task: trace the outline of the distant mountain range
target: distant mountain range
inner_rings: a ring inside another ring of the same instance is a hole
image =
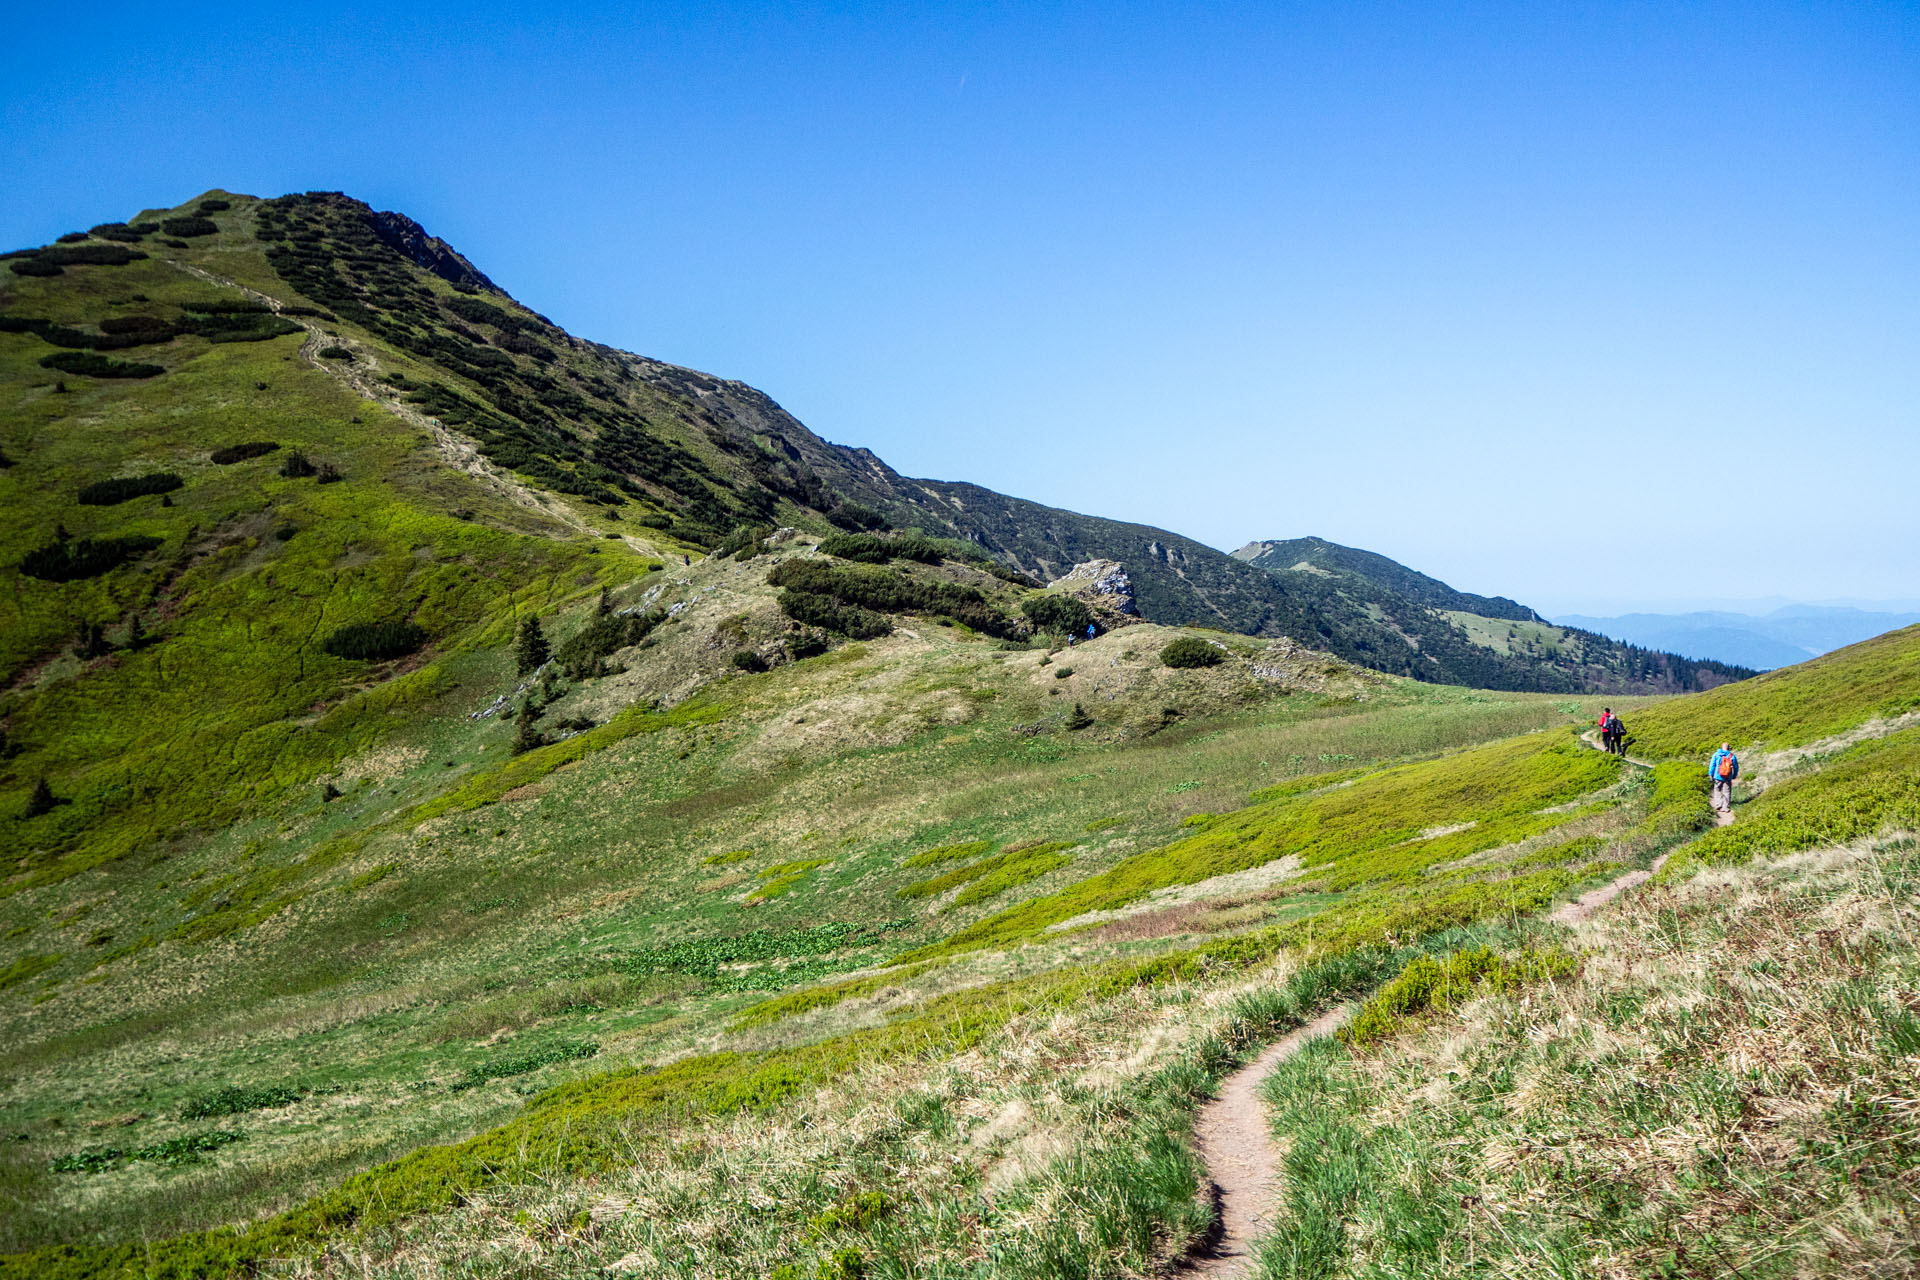
[[[1562,625],[1591,631],[1628,643],[1764,670],[1791,665],[1876,635],[1920,622],[1920,612],[1876,612],[1847,607],[1790,605],[1759,616],[1731,612],[1703,611],[1672,614],[1633,613],[1612,617],[1561,615],[1554,620]]]

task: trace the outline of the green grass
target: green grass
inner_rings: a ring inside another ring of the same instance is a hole
[[[1713,830],[1687,847],[1663,874],[1674,878],[1699,865],[1736,865],[1760,856],[1851,844],[1890,830],[1920,830],[1920,730],[1909,730],[1854,748],[1816,773],[1780,782],[1742,808],[1736,824]]]
[[[1075,846],[1074,841],[1049,841],[1034,845],[1020,846],[928,879],[911,883],[899,890],[899,896],[910,899],[934,896],[961,886],[971,886],[956,898],[956,905],[965,905],[995,896],[1015,886],[1034,880],[1070,861],[1061,851]]]
[[[1349,1046],[1329,1037],[1285,1061],[1265,1084],[1274,1135],[1285,1144],[1281,1213],[1258,1249],[1261,1276],[1710,1275],[1871,1275],[1907,1270],[1916,1242],[1904,1203],[1920,1152],[1894,1098],[1905,1098],[1920,1028],[1899,998],[1912,984],[1917,960],[1896,906],[1913,888],[1916,854],[1910,841],[1869,861],[1742,872],[1716,883],[1628,900],[1624,912],[1598,922],[1593,954],[1578,976],[1555,976],[1552,989],[1461,990],[1423,1025],[1396,1020]],[[1448,965],[1414,961],[1430,977]]]
[[[1374,773],[1342,788],[1289,794],[1218,818],[1199,834],[1125,860],[1109,871],[992,916],[935,945],[910,954],[907,959],[930,958],[976,948],[1009,946],[1086,912],[1114,909],[1139,900],[1155,889],[1198,882],[1296,855],[1309,875],[1329,888],[1344,889],[1386,880],[1415,883],[1428,867],[1544,831],[1563,819],[1536,811],[1577,798],[1612,782],[1621,768],[1615,759],[1584,749],[1561,734],[1545,734]],[[1469,830],[1422,839],[1425,830],[1471,822]]]
[[[1636,714],[1631,723],[1634,751],[1656,757],[1704,757],[1725,740],[1740,748],[1761,744],[1776,749],[1810,742],[1851,729],[1871,716],[1894,716],[1920,707],[1920,627],[1908,627],[1841,649],[1812,660],[1688,698],[1672,700]]]

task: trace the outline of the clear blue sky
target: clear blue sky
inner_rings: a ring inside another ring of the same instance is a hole
[[[8,20],[10,63],[0,99],[0,245],[23,245],[217,186],[263,195],[326,187],[415,215],[522,300],[579,334],[758,384],[829,440],[870,446],[904,473],[974,481],[1048,503],[1166,526],[1219,546],[1312,533],[1382,551],[1469,589],[1508,593],[1550,609],[1749,596],[1892,598],[1920,593],[1920,6],[1859,4],[830,6],[262,5],[37,6]]]

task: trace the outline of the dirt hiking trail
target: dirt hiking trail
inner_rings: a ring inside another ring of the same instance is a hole
[[[1267,1117],[1258,1091],[1262,1082],[1281,1063],[1310,1041],[1331,1034],[1351,1015],[1354,1006],[1342,1006],[1272,1043],[1253,1061],[1224,1080],[1215,1099],[1201,1108],[1195,1127],[1198,1148],[1207,1169],[1220,1230],[1203,1250],[1190,1256],[1183,1273],[1213,1277],[1231,1277],[1251,1273],[1253,1243],[1266,1232],[1272,1217],[1278,1157],[1268,1133]]]

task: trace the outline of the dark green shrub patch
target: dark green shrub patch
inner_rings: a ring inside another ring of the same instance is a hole
[[[859,636],[885,634],[891,625],[874,615],[907,612],[948,616],[986,634],[1003,638],[1024,634],[1025,627],[998,610],[980,590],[951,582],[915,577],[903,571],[861,566],[844,568],[821,560],[793,559],[778,565],[768,577],[769,584],[783,589],[782,608],[797,621]],[[806,596],[816,597],[811,603],[794,598]]]
[[[242,1140],[244,1135],[233,1131],[214,1130],[199,1134],[178,1137],[130,1151],[113,1148],[91,1148],[73,1155],[55,1159],[49,1167],[55,1172],[98,1172],[115,1167],[123,1161],[147,1161],[169,1166],[197,1163],[209,1152]]]
[[[52,582],[68,582],[102,575],[161,546],[162,539],[144,534],[124,537],[69,541],[61,539],[36,549],[23,558],[20,571],[30,577]]]
[[[162,318],[141,314],[106,318],[99,324],[102,334],[131,339],[127,345],[146,345],[169,341],[181,331],[179,326]]]
[[[210,461],[217,465],[231,465],[242,461],[272,453],[281,447],[276,441],[251,441],[223,447],[214,451],[210,456]]]
[[[271,314],[271,308],[264,303],[248,300],[214,299],[210,300],[184,301],[179,304],[183,310],[200,314],[224,315],[233,314]]]
[[[280,467],[279,473],[282,477],[292,479],[309,478],[319,474],[319,467],[301,451],[296,449],[290,452]]]
[[[181,1108],[180,1119],[187,1120],[214,1118],[289,1105],[300,1100],[304,1094],[297,1088],[275,1086],[248,1088],[229,1086],[190,1100]]]
[[[362,660],[379,660],[395,658],[417,651],[427,640],[426,632],[415,623],[395,622],[352,624],[336,629],[323,640],[322,647],[328,654],[345,659]]]
[[[1093,618],[1091,612],[1083,602],[1070,596],[1041,594],[1022,600],[1021,611],[1033,622],[1035,629],[1056,634],[1084,635]]]
[[[112,241],[131,243],[138,242],[151,232],[140,228],[144,227],[157,230],[157,224],[140,224],[136,226],[123,223],[103,223],[92,228],[90,234],[95,237]]]
[[[208,218],[196,215],[164,219],[160,227],[167,235],[177,237],[198,237],[215,234],[219,231],[218,225]]]
[[[196,207],[198,212],[204,214],[229,210],[232,206],[230,202],[224,199],[213,198],[201,201]]]
[[[185,482],[179,475],[171,473],[153,473],[139,476],[112,478],[87,485],[78,490],[77,501],[83,505],[106,506],[116,505],[146,495],[170,492],[182,488]]]
[[[30,276],[52,276],[62,274],[63,267],[71,265],[94,265],[119,266],[148,257],[144,252],[127,248],[124,244],[114,243],[58,244],[32,252],[30,256],[16,258],[8,264],[15,274]]]
[[[526,1074],[553,1063],[590,1059],[600,1052],[598,1043],[562,1041],[533,1051],[488,1060],[470,1067],[450,1088],[456,1092],[481,1086],[493,1080]]]
[[[354,358],[353,352],[346,347],[335,344],[322,347],[318,353],[321,358],[347,361],[351,362]]]
[[[893,630],[891,621],[885,616],[859,606],[843,604],[829,596],[797,591],[783,591],[779,598],[780,606],[787,616],[805,625],[843,634],[854,639],[872,639],[889,634]]]
[[[856,503],[844,501],[825,512],[827,519],[836,526],[846,531],[883,530],[889,528],[889,522],[879,512]]]
[[[572,679],[587,679],[601,674],[604,659],[620,649],[641,642],[665,617],[656,610],[642,614],[608,614],[597,617],[560,645],[553,655],[565,674]]]
[[[762,541],[775,531],[768,525],[755,524],[739,526],[729,533],[715,549],[713,554],[717,557],[732,557],[739,560],[749,560],[760,553]]]
[[[103,378],[118,378],[141,379],[153,377],[166,372],[162,366],[144,363],[123,362],[107,358],[89,351],[62,351],[43,358],[40,366],[66,373]]]
[[[1200,668],[1218,665],[1224,661],[1226,655],[1218,648],[1208,642],[1195,637],[1179,637],[1162,648],[1161,659],[1164,665],[1171,668]]]
[[[929,564],[937,564],[952,554],[932,540],[919,535],[903,534],[878,534],[867,532],[852,532],[830,535],[819,542],[818,548],[823,554],[870,564],[884,564],[896,559],[906,559]]]
[[[770,665],[766,659],[752,650],[743,649],[733,653],[731,661],[736,668],[749,673],[762,673],[770,669]]]
[[[801,660],[826,653],[831,645],[825,632],[807,629],[803,629],[787,638],[785,643],[789,657],[794,660]]]

